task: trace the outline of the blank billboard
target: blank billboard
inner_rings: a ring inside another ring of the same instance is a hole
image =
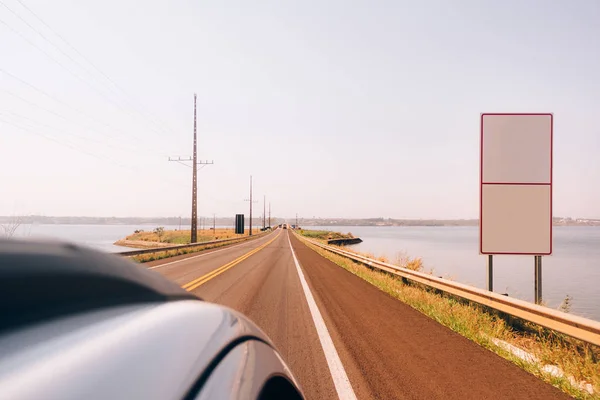
[[[482,189],[482,221],[482,254],[530,254],[543,255],[551,253],[551,189],[549,185],[484,185]]]
[[[552,158],[553,114],[481,114],[480,182],[480,254],[515,254],[548,255],[552,253]]]
[[[524,184],[537,183],[551,184],[551,135],[552,115],[484,115],[483,121],[484,129],[482,166],[483,176],[483,183],[520,183]]]

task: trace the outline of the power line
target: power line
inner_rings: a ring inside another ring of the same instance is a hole
[[[23,119],[46,128],[51,129],[70,136],[86,141],[106,146],[117,150],[121,150],[121,151],[125,150],[130,152],[134,150],[128,148],[120,147],[92,138],[78,135],[64,130],[62,130],[40,122],[28,117],[12,112],[9,113],[9,114],[18,118]]]
[[[88,82],[78,74],[67,67],[43,49],[23,35],[23,34],[9,25],[4,20],[0,20],[1,23],[32,46],[38,50],[55,63],[68,72],[118,109],[132,116],[130,111],[125,109],[119,104]],[[21,20],[45,40],[56,48],[62,53],[79,65],[77,62],[67,55],[44,35],[34,28],[22,18],[1,1],[0,0],[0,5],[2,5]],[[151,128],[156,134],[158,132]]]
[[[38,108],[64,120],[68,122],[74,123],[86,129],[91,130],[107,138],[115,140],[116,138],[105,133],[92,127],[72,121],[63,115],[42,106],[36,104],[12,92],[7,90],[2,90],[6,93],[34,107]],[[81,138],[93,141],[116,149],[123,150],[127,150],[131,152],[137,153],[137,149],[132,148],[123,146],[119,147],[111,144],[96,140],[88,138],[81,137]],[[44,124],[24,116],[14,113],[13,114],[21,118],[30,120],[43,126]],[[154,157],[156,154],[144,148],[139,148],[143,150]],[[47,125],[50,129],[55,129]]]
[[[4,21],[0,19],[0,23],[7,27],[14,33],[38,50],[55,63],[75,77],[84,83],[93,90],[100,94],[104,98],[112,104],[119,108],[123,108],[104,94],[90,84],[85,79],[81,78],[78,74],[74,72],[47,52],[36,44],[30,40],[21,33],[9,25]]]
[[[129,95],[106,74],[102,71],[76,48],[68,41],[61,35],[52,28],[40,17],[32,10],[21,0],[17,0],[23,8],[24,8],[31,14],[44,26],[84,60],[96,71],[116,88],[128,99],[133,100]],[[144,109],[143,105],[140,104],[140,108],[145,111],[149,115],[146,115],[150,120],[164,130],[160,121],[160,119],[158,123],[152,119],[152,114],[148,113],[148,111]],[[138,111],[141,115],[143,114]],[[78,63],[78,65],[82,65]]]
[[[21,21],[34,31],[45,40],[49,43],[62,54],[78,65],[82,68],[85,69],[82,65],[50,40],[41,32],[30,24],[23,18],[13,10],[7,6],[4,2],[0,1],[0,5],[4,7]],[[86,72],[90,73],[89,72],[86,68]]]
[[[137,173],[138,174],[145,172],[134,167],[122,164],[110,158],[92,153],[84,149],[79,148],[69,143],[55,139],[55,138],[33,130],[27,127],[23,127],[15,124],[15,123],[5,120],[7,119],[0,118],[0,122],[14,127],[23,131],[28,132],[34,135],[39,136],[47,140],[68,148],[75,151],[83,153],[87,155],[98,159],[102,161],[107,161],[115,165],[120,167]],[[183,187],[182,183],[162,178],[163,180],[167,181],[172,184]],[[5,114],[0,113],[0,117]]]
[[[108,128],[112,130],[120,132],[125,135],[127,135],[125,132],[103,121],[98,119],[91,115],[61,100],[28,82],[5,70],[0,67],[0,72],[29,87],[39,93],[80,114],[91,120]],[[147,143],[136,135],[130,134],[131,138],[136,139],[140,143]],[[161,152],[162,155],[167,155],[165,154]]]
[[[0,121],[4,123],[12,126],[16,128],[30,133],[36,135],[65,147],[67,147],[73,150],[84,153],[95,158],[103,160],[102,156],[99,156],[95,154],[82,149],[80,149],[70,144],[56,139],[52,137],[32,130],[28,128],[24,128],[4,119],[0,118]],[[0,113],[0,117],[5,114]],[[106,160],[112,160],[104,158]]]

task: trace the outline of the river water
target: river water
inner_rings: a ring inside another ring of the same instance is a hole
[[[46,225],[40,224],[33,224],[20,226],[16,233],[16,237],[23,237],[45,239],[49,238],[63,240],[76,243],[103,251],[108,252],[118,252],[135,250],[129,247],[115,246],[113,243],[131,234],[136,230],[140,229],[150,231],[157,227],[154,225],[87,225],[50,224]],[[166,230],[178,229],[178,226],[165,226]]]
[[[413,257],[422,257],[426,271],[434,270],[434,274],[485,289],[486,269],[486,257],[478,254],[478,227],[355,227],[306,227],[310,229],[334,230],[346,233],[350,232],[363,239],[363,243],[351,247],[357,250],[387,257],[393,263],[399,253]],[[600,227],[554,227],[554,255],[543,257],[543,298],[550,307],[558,307],[567,295],[572,297],[572,313],[600,321]],[[56,238],[77,243],[108,252],[126,251],[131,249],[113,245],[114,242],[132,233],[137,229],[152,230],[155,226],[149,225],[35,225],[21,225],[16,236],[38,238]],[[533,301],[533,283],[534,271],[533,256],[496,256],[494,260],[494,287],[496,292],[507,293],[512,297]],[[165,226],[165,229],[177,229],[177,226]]]
[[[309,229],[333,230],[346,233],[350,232],[364,241],[350,247],[356,250],[371,253],[378,257],[385,256],[392,262],[396,260],[399,253],[413,257],[422,257],[426,273],[433,269],[435,275],[440,276],[481,288],[486,288],[486,256],[479,255],[479,231],[477,227],[305,227]],[[553,255],[542,257],[543,298],[547,305],[556,309],[568,294],[572,299],[571,313],[600,321],[600,227],[554,227]],[[534,256],[494,256],[494,288],[496,292],[529,301],[534,301]]]

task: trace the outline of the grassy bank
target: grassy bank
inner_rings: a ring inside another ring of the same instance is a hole
[[[600,348],[538,326],[454,296],[448,295],[419,284],[412,284],[408,281],[394,275],[374,269],[306,243],[313,250],[345,269],[372,284],[388,294],[412,307],[454,331],[509,360],[548,383],[579,399],[600,399]],[[502,342],[515,346],[534,356],[536,360],[523,360],[506,349]],[[420,260],[407,258],[395,261],[398,265],[416,270],[423,269]],[[552,374],[548,365],[559,367],[564,372],[565,377],[559,377]],[[595,393],[591,394],[579,385],[581,381],[591,384]],[[566,377],[573,376],[574,382]]]
[[[115,245],[138,248],[144,248],[163,247],[169,245],[173,245],[190,244],[191,230],[164,230],[159,227],[148,231],[140,230],[116,242]],[[240,235],[236,235],[233,229],[228,229],[207,230],[198,230],[198,242],[202,242],[233,238]],[[248,237],[248,231],[243,235]]]
[[[350,233],[345,234],[338,232],[331,231],[313,230],[307,230],[301,229],[296,231],[303,236],[313,239],[316,239],[325,242],[332,239],[349,239],[355,237]]]

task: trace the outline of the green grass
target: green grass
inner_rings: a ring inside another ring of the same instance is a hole
[[[191,230],[166,230],[160,235],[153,230],[149,231],[143,231],[132,234],[126,237],[125,240],[136,241],[171,244],[190,244]],[[198,231],[198,242],[226,239],[236,237],[236,235],[233,229],[216,229],[215,231],[211,230],[202,230]],[[247,237],[248,233],[245,234]]]
[[[310,248],[341,267],[372,284],[384,292],[414,308],[445,326],[516,364],[520,367],[577,399],[600,399],[600,348],[547,329],[526,321],[515,318],[480,305],[427,287],[423,285],[411,283],[392,274],[369,268],[363,265],[305,242]],[[591,395],[574,386],[565,378],[555,378],[541,370],[543,364],[557,365],[569,376],[573,376],[578,381],[586,381],[594,386],[595,394]],[[526,362],[493,343],[490,338],[496,338],[514,345],[532,354],[540,360],[541,364]]]
[[[308,238],[317,239],[322,241],[326,241],[330,239],[342,239],[355,238],[351,233],[344,234],[339,232],[330,231],[314,230],[306,230],[302,229],[297,232]]]

